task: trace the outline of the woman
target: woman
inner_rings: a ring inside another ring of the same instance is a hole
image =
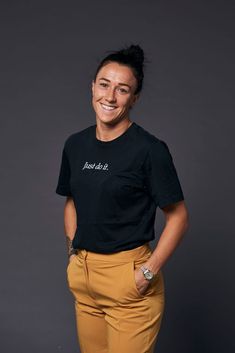
[[[148,132],[129,118],[130,110],[138,99],[142,88],[144,53],[138,44],[110,54],[103,59],[97,68],[92,85],[92,102],[96,117],[96,124],[69,136],[64,145],[58,183],[56,193],[67,197],[64,212],[65,231],[68,247],[69,263],[67,269],[68,286],[74,296],[78,337],[81,353],[153,353],[164,310],[164,284],[162,268],[180,241],[187,228],[188,216],[181,187],[171,155],[166,143]],[[157,207],[161,208],[166,218],[166,223],[160,238],[153,252],[148,242],[154,239],[154,222]]]

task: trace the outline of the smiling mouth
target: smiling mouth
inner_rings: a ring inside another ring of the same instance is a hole
[[[117,106],[112,106],[106,105],[101,103],[102,108],[107,111],[111,111],[117,108],[115,107]]]

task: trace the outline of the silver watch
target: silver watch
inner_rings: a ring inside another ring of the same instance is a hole
[[[142,271],[144,275],[145,279],[148,279],[146,280],[151,281],[153,279],[154,275],[154,273],[145,267],[143,266],[140,267],[140,268]]]

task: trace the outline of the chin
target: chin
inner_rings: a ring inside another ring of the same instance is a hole
[[[102,119],[98,118],[99,121],[104,124],[111,125],[113,125],[118,122],[117,121],[116,119]]]
[[[102,116],[100,117],[98,114],[97,117],[98,115],[97,120],[98,120],[103,123],[110,124],[111,124],[118,121],[119,119],[118,117]]]

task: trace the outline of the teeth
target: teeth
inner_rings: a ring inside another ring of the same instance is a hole
[[[102,104],[101,104],[104,109],[107,110],[113,110],[116,108],[113,106],[109,106]]]

